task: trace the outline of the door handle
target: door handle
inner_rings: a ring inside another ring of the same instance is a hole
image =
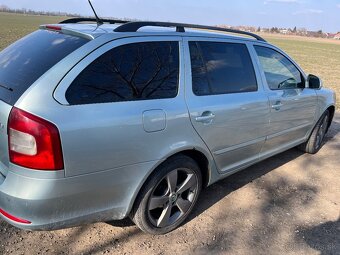
[[[271,106],[271,108],[277,110],[277,111],[281,109],[280,108],[284,105],[280,102],[282,101],[277,101],[276,103]]]
[[[196,122],[202,122],[200,123],[210,124],[215,117],[215,113],[214,115],[213,113],[209,111],[205,111],[201,116],[195,118]]]

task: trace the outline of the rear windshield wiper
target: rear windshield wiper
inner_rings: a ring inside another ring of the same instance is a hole
[[[4,88],[10,91],[13,91],[13,88],[8,87],[4,85],[0,84],[0,87]]]

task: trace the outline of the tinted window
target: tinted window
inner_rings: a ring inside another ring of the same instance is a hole
[[[212,42],[190,42],[189,44],[191,57],[192,75],[192,84],[194,94],[200,96],[206,95],[223,94],[256,91],[257,89],[257,83],[255,73],[247,47],[243,44]]]
[[[304,88],[304,81],[303,77],[298,69],[285,57],[281,54],[274,50],[269,48],[259,46],[255,46],[255,49],[259,58],[260,63],[264,71],[269,88],[273,90],[295,88]]]
[[[111,50],[100,57],[83,70],[70,86],[66,93],[66,98],[70,104],[83,104],[113,102],[155,99],[170,98],[176,97],[178,89],[179,71],[179,49],[178,42],[144,42],[124,45]]]
[[[85,44],[88,40],[59,33],[42,30],[38,30],[13,44],[0,53],[0,99],[10,104],[14,104],[25,91],[39,78],[54,65],[76,49]]]

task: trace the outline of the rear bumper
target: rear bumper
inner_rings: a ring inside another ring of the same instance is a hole
[[[24,224],[13,221],[1,214],[0,216],[11,224],[22,229],[35,230],[49,230],[65,228],[93,222],[123,219],[128,215],[136,195],[156,162],[148,162],[139,164],[91,174],[69,178],[55,179],[43,179],[31,178],[14,173],[10,171],[0,186],[0,209],[13,216],[30,221],[32,224]]]

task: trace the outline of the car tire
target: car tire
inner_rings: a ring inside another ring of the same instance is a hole
[[[328,110],[326,110],[320,118],[316,125],[315,126],[309,138],[305,143],[301,144],[298,148],[303,151],[310,154],[314,154],[318,152],[321,148],[323,143],[323,141],[328,129],[330,114]]]
[[[139,194],[132,210],[130,217],[135,224],[143,231],[150,234],[157,235],[165,234],[172,231],[181,225],[190,213],[196,203],[202,187],[202,178],[200,169],[197,163],[191,158],[184,155],[179,155],[169,159],[159,166],[149,178]]]

